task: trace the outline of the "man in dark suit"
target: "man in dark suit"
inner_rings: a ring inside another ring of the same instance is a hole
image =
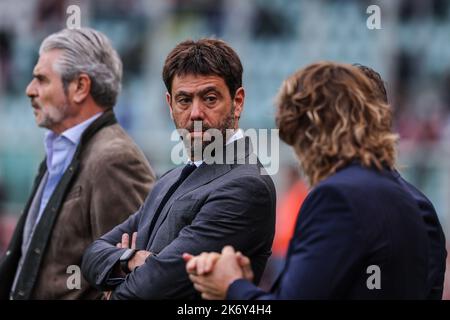
[[[404,180],[394,168],[396,135],[391,132],[391,110],[375,82],[357,67],[332,63],[316,63],[297,72],[283,84],[279,95],[277,121],[282,139],[293,146],[301,162],[302,168],[313,187],[302,205],[287,255],[285,268],[268,294],[248,282],[253,277],[249,259],[229,246],[224,248],[221,255],[217,253],[204,254],[194,257],[186,255],[186,268],[195,287],[207,299],[440,299],[442,295],[446,254],[444,234],[432,204],[422,193]]]
[[[198,297],[184,270],[183,251],[198,254],[203,251],[219,251],[226,243],[230,243],[252,258],[255,276],[254,281],[259,281],[270,253],[274,232],[276,195],[273,183],[253,153],[249,139],[244,137],[238,125],[244,102],[244,90],[242,86],[242,66],[239,58],[232,48],[221,40],[204,39],[197,41],[185,41],[176,46],[168,55],[163,70],[163,78],[168,91],[166,96],[172,118],[180,132],[191,160],[185,167],[172,170],[161,177],[139,211],[123,223],[93,243],[85,252],[82,267],[83,273],[90,283],[100,289],[107,291],[107,299],[139,299],[194,298]],[[205,154],[212,142],[208,140],[212,137],[208,129],[215,129],[225,137],[212,160]],[[223,155],[234,154],[232,162],[222,163]],[[196,129],[195,124],[198,120],[202,126],[201,130]],[[235,153],[236,148],[244,151]]]
[[[85,249],[92,241],[126,219],[140,207],[154,181],[154,175],[143,153],[117,122],[113,110],[121,86],[122,66],[120,58],[104,34],[91,29],[82,28],[73,30],[65,29],[46,38],[41,45],[39,60],[33,71],[33,79],[28,86],[26,92],[31,101],[37,125],[48,129],[45,136],[46,159],[42,162],[24,211],[18,222],[7,252],[0,262],[0,299],[93,299],[102,297],[102,292],[96,290],[82,277],[80,269],[82,255]]]

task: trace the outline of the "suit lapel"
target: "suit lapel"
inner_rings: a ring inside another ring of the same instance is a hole
[[[173,184],[176,182],[182,171],[182,166],[173,170],[169,173],[165,175],[162,179],[166,180],[159,191],[157,196],[149,202],[149,208],[143,209],[145,210],[143,220],[144,218],[145,223],[142,228],[138,233],[137,246],[141,248],[148,247],[150,235],[150,226],[154,216],[159,206],[165,195]]]
[[[174,201],[184,194],[188,193],[193,190],[201,186],[206,184],[215,179],[221,176],[231,170],[231,166],[223,164],[224,165],[207,165],[204,163],[196,169],[178,188],[167,202],[157,220],[155,226],[151,235],[150,236],[147,249],[150,248],[152,243],[159,228],[166,218]],[[180,174],[181,170],[177,170],[178,174],[173,181],[174,182],[168,186],[170,187],[174,183]],[[146,228],[148,233],[150,224],[149,222]]]
[[[34,230],[36,226],[37,218],[39,214],[42,195],[46,181],[48,177],[48,171],[47,171],[41,181],[35,193],[34,194],[33,199],[29,208],[23,231],[23,239],[24,243],[22,245],[22,253],[25,253],[27,251],[28,245]]]
[[[231,166],[224,164],[215,164],[207,165],[203,163],[187,178],[173,194],[172,199],[176,199],[183,194],[185,194],[201,186],[206,184],[215,179],[221,176],[231,170]]]
[[[182,183],[167,202],[161,212],[152,231],[149,235],[149,240],[147,246],[148,250],[151,246],[159,228],[166,218],[172,205],[179,197],[192,191],[218,178],[231,170],[233,164],[209,164],[203,163]],[[240,163],[241,158],[244,163],[252,152],[252,146],[249,138],[245,137],[244,139],[240,139],[231,144],[226,146],[225,154],[231,153],[231,159],[234,159],[233,163]],[[182,168],[178,168],[171,177],[171,181],[165,186],[165,190],[160,193],[156,199],[158,205],[170,187],[178,178],[181,172]],[[146,224],[144,230],[148,235],[151,221],[158,206],[154,206],[151,212],[153,213]],[[238,144],[243,142],[244,146],[243,152],[235,152]]]

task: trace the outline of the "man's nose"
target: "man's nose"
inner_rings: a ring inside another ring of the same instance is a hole
[[[194,102],[193,100],[192,105],[190,117],[191,121],[202,120],[204,120],[204,116],[203,107],[201,102],[200,99],[194,99]]]
[[[26,89],[26,95],[31,98],[37,96],[37,92],[36,88],[34,84],[34,78],[28,85]]]

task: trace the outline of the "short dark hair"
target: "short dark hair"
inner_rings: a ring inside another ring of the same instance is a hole
[[[234,97],[236,90],[242,86],[242,78],[243,68],[240,60],[236,52],[224,41],[215,39],[205,38],[197,41],[189,40],[179,43],[168,55],[165,61],[162,74],[165,85],[169,93],[171,93],[173,77],[177,76],[181,76],[189,74],[198,75],[216,75],[223,78],[229,90],[231,96]]]
[[[385,87],[384,82],[380,74],[373,69],[367,66],[357,63],[356,63],[352,65],[358,68],[373,82],[378,90],[377,95],[381,98],[383,102],[387,104],[388,102],[387,92]]]

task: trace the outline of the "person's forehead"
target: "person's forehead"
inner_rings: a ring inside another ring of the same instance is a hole
[[[53,50],[52,50],[44,52],[40,55],[34,70],[35,73],[52,72],[54,71],[53,67],[55,63],[62,53],[61,50],[55,50],[57,49]]]
[[[217,89],[227,89],[225,81],[222,77],[215,75],[204,75],[188,74],[186,75],[176,75],[173,80],[172,85],[172,90],[174,93],[180,91],[192,92],[195,91],[200,91],[209,87],[213,87]]]

